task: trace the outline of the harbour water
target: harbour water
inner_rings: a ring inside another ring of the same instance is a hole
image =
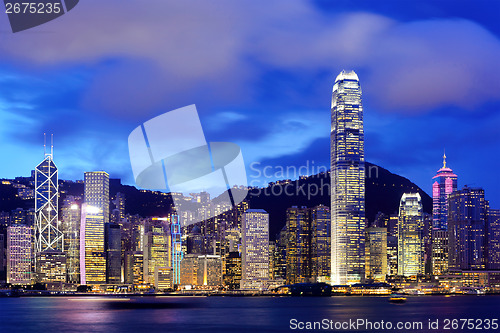
[[[481,321],[482,331],[491,332],[500,331],[493,323],[500,321],[500,296],[488,295],[484,296],[410,296],[405,304],[391,304],[386,297],[313,297],[307,298],[285,297],[144,297],[122,298],[100,297],[34,297],[4,298],[0,299],[0,332],[178,332],[287,332],[294,331],[309,332],[314,331],[399,332],[459,332],[478,329],[478,325]],[[404,324],[407,328],[397,329],[398,322]],[[364,322],[364,326],[355,326]],[[385,325],[380,327],[382,320]]]

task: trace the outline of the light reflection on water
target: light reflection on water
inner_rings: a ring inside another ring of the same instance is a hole
[[[360,318],[371,320],[399,321],[418,320],[424,322],[438,318],[499,318],[500,296],[464,296],[454,297],[432,296],[409,297],[406,304],[389,304],[386,297],[341,297],[319,298],[263,297],[144,297],[118,298],[94,297],[38,297],[6,298],[0,299],[0,332],[160,332],[288,332],[291,318],[301,321],[320,321],[324,319],[339,321],[355,320]]]

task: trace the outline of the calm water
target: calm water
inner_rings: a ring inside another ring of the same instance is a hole
[[[103,298],[79,297],[57,298],[53,297],[21,298],[0,298],[0,332],[180,332],[280,332],[299,331],[290,329],[290,320],[294,318],[298,321],[319,321],[326,319],[340,322],[361,319],[365,319],[371,322],[385,320],[395,324],[399,321],[421,321],[424,329],[410,330],[398,330],[393,327],[392,332],[454,332],[467,330],[443,330],[444,319],[472,318],[477,319],[496,318],[500,321],[500,296],[421,296],[409,298],[406,304],[390,304],[385,297],[284,298],[272,297],[167,297],[155,298],[149,297],[135,298],[129,301]],[[433,320],[440,319],[440,329],[431,331],[427,328],[429,319]],[[358,331],[373,331],[382,332],[390,330],[363,330]],[[482,332],[499,332],[500,330],[486,330]]]

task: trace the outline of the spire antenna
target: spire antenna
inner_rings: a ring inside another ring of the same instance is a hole
[[[51,157],[53,157],[53,134],[51,134]]]
[[[444,148],[443,163],[443,168],[446,168],[446,157],[445,150]]]
[[[46,133],[44,133],[44,156],[46,156]]]

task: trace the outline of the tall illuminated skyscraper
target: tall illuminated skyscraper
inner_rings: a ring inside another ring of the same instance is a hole
[[[80,270],[81,284],[102,284],[106,283],[105,229],[104,229],[105,223],[109,223],[109,175],[105,172],[100,171],[96,172],[86,172],[84,182],[84,198],[85,202],[82,206],[81,218],[80,241]]]
[[[432,179],[435,179],[432,192],[433,200],[433,229],[447,230],[448,208],[448,196],[453,192],[457,190],[457,175],[453,173],[452,169],[446,166],[446,156],[444,153],[443,160],[443,166]]]
[[[264,287],[269,278],[269,215],[265,210],[259,209],[249,209],[243,214],[242,225],[242,278],[240,283],[241,289],[248,289],[257,290]]]
[[[362,94],[358,76],[354,71],[342,71],[336,78],[333,90],[331,108],[331,233],[331,284],[350,284],[363,282],[365,274],[364,241],[365,217],[365,175],[364,142]]]
[[[32,235],[31,228],[25,225],[14,225],[7,228],[7,283],[15,285],[31,284],[32,256]]]
[[[405,276],[415,276],[424,274],[424,232],[423,209],[421,198],[419,193],[404,193],[400,202],[398,228],[398,275]]]
[[[35,169],[35,245],[34,249],[36,255],[44,251],[63,251],[63,234],[58,225],[58,170],[53,160],[53,150],[52,147],[50,153],[45,153],[45,158]]]

